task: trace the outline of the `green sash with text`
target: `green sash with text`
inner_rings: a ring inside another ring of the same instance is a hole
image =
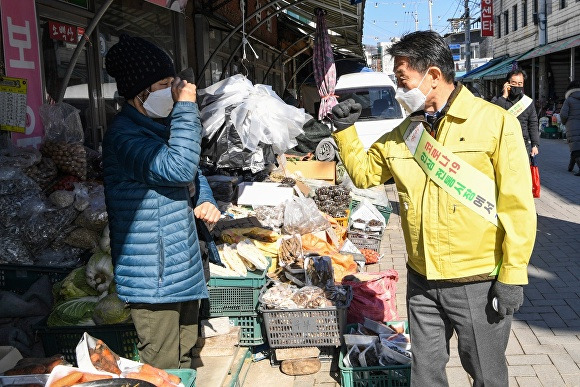
[[[421,122],[411,122],[404,134],[403,138],[414,158],[430,179],[449,194],[467,207],[493,224],[498,227],[496,203],[495,183],[486,175],[447,149],[426,132]]]
[[[529,97],[525,95],[523,95],[523,97],[515,104],[509,109],[507,111],[517,117],[518,116],[531,104],[533,100]]]

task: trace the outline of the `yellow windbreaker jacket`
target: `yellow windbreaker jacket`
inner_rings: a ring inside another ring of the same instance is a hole
[[[492,179],[496,187],[498,217],[502,227],[497,227],[459,202],[429,179],[415,160],[402,139],[409,122],[409,117],[391,132],[384,135],[365,152],[353,126],[333,135],[346,169],[357,187],[366,188],[382,184],[392,177],[398,190],[402,223],[410,267],[431,280],[456,279],[491,273],[501,260],[498,281],[508,284],[527,284],[527,267],[535,241],[537,219],[532,195],[530,167],[519,123],[516,117],[501,108],[475,96],[459,84],[460,89],[439,124],[437,140],[448,149]]]

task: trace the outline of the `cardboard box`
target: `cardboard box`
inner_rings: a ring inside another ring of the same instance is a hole
[[[292,174],[299,174],[305,178],[310,179],[323,180],[335,184],[336,178],[336,161],[316,161],[312,160],[308,161],[294,161],[288,160],[285,167],[287,175]]]
[[[238,194],[237,205],[249,205],[256,206],[261,205],[276,206],[290,199],[294,196],[294,189],[290,187],[279,187],[280,183],[258,182],[245,182],[238,185]]]
[[[9,346],[0,346],[0,374],[4,373],[4,372],[13,368],[19,360],[23,358],[20,352],[15,347]]]

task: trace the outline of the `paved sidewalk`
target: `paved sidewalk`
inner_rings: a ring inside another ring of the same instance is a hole
[[[540,199],[536,199],[538,219],[538,229],[536,243],[529,267],[529,284],[524,289],[525,303],[515,315],[507,351],[511,387],[532,387],[539,386],[554,387],[567,386],[580,387],[580,178],[566,171],[570,153],[565,141],[542,139],[538,160],[542,186]],[[405,298],[406,280],[405,264],[407,257],[400,223],[398,197],[394,184],[385,185],[393,210],[381,246],[384,256],[378,265],[367,266],[367,271],[377,271],[392,268],[399,272],[397,299],[399,318],[407,319]],[[340,385],[340,374],[335,360],[324,364],[320,372],[313,375],[293,377],[282,374],[277,367],[271,367],[267,360],[251,364],[242,386],[308,387],[313,386],[331,387]],[[470,379],[461,366],[454,339],[447,369],[450,387],[471,387]]]

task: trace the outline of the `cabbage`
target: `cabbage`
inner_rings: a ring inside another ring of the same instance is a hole
[[[92,318],[93,312],[98,300],[98,297],[83,297],[64,301],[56,305],[49,316],[47,323],[48,326],[61,326],[94,325]]]
[[[85,272],[86,278],[86,282],[100,294],[108,290],[110,284],[113,279],[113,268],[112,257],[108,254],[101,251],[96,251],[90,258],[87,263]]]
[[[85,274],[86,270],[85,266],[81,266],[81,267],[74,269],[62,282],[60,285],[59,295],[65,300],[90,296],[97,296],[98,292],[87,284]]]
[[[92,317],[94,322],[99,325],[104,324],[111,324],[124,323],[129,321],[131,317],[130,312],[130,308],[123,302],[119,298],[118,293],[111,293],[101,299],[95,306]]]

